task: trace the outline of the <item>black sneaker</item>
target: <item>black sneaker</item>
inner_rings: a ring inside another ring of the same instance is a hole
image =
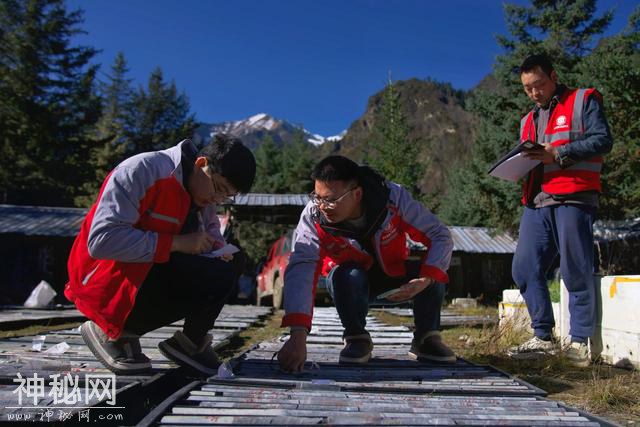
[[[373,344],[369,333],[344,337],[345,347],[341,350],[339,358],[339,363],[359,363],[363,364],[368,362],[370,360],[373,347]]]
[[[430,331],[423,336],[422,339],[418,339],[414,338],[409,352],[409,356],[417,360],[424,360],[440,362],[455,363],[456,359],[455,353],[447,346],[443,343],[439,331]]]
[[[200,345],[194,344],[182,331],[176,331],[172,337],[159,343],[158,348],[164,356],[181,366],[186,366],[206,375],[215,375],[221,363],[217,355],[211,346],[212,338],[209,334],[205,335]]]
[[[86,344],[97,359],[108,369],[117,374],[126,375],[130,375],[142,373],[150,370],[151,366],[150,359],[142,353],[139,336],[123,334],[119,339],[115,340],[110,339],[97,324],[91,321],[87,321],[81,325],[81,334]]]

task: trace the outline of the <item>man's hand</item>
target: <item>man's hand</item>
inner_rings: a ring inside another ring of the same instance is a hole
[[[171,247],[171,252],[181,252],[189,254],[198,254],[211,251],[215,240],[211,235],[203,231],[181,235],[174,235]]]
[[[223,261],[228,262],[232,260],[234,256],[232,255],[234,254],[225,254],[218,257]]]
[[[400,287],[400,291],[386,298],[390,301],[395,302],[399,302],[411,299],[416,295],[433,283],[433,279],[426,277],[419,278],[413,279],[408,282]]]
[[[552,146],[552,145],[548,143],[546,144],[542,144],[544,147],[544,149],[525,149],[523,152],[525,157],[529,159],[535,160],[539,160],[545,164],[549,164],[555,162],[557,151],[556,147]]]
[[[289,340],[282,346],[277,357],[282,370],[289,373],[293,373],[302,372],[303,367],[306,360],[307,354],[306,342],[307,332],[303,330],[292,330]]]

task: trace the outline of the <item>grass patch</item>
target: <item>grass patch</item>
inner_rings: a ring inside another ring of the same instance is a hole
[[[560,281],[558,280],[550,280],[548,284],[550,293],[551,301],[559,303],[560,301]]]
[[[640,373],[633,371],[628,375],[622,374],[602,365],[598,365],[592,372],[592,378],[584,392],[583,397],[587,408],[594,412],[602,412],[613,411],[623,414],[628,414],[636,417],[636,420],[640,421]]]
[[[281,321],[284,314],[284,310],[276,310],[273,314],[269,316],[264,320],[242,331],[237,335],[232,337],[229,344],[220,349],[216,350],[221,359],[227,360],[235,358],[245,352],[258,343],[264,341],[268,341],[278,337],[283,334],[284,329],[280,327]]]
[[[413,317],[395,315],[385,311],[375,310],[369,312],[370,315],[372,315],[382,322],[392,326],[406,326],[413,327]]]
[[[449,305],[443,308],[448,311],[459,315],[472,316],[495,316],[497,319],[497,308],[492,306],[488,306],[480,304],[475,307],[460,307],[453,305]]]

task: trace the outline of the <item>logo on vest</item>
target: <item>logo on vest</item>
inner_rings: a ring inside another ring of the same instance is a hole
[[[380,238],[383,245],[388,243],[388,241],[394,238],[398,235],[399,231],[397,225],[393,222],[395,221],[390,221],[386,226],[381,234]]]
[[[561,128],[568,127],[567,120],[567,119],[565,115],[561,115],[556,118],[554,130]]]

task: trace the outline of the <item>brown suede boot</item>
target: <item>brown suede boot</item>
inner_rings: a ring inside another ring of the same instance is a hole
[[[414,338],[409,352],[409,356],[418,360],[424,360],[440,362],[453,363],[457,361],[455,354],[447,345],[443,343],[439,331],[429,331],[420,339]]]
[[[159,343],[158,347],[162,354],[169,359],[182,366],[186,366],[206,375],[215,375],[219,366],[221,363],[217,355],[211,346],[212,336],[208,334],[204,336],[199,345],[194,344],[182,331],[176,331],[172,337]]]
[[[370,335],[367,333],[357,335],[344,337],[345,347],[340,351],[339,363],[358,363],[362,364],[366,363],[370,360],[373,347],[373,344]]]

